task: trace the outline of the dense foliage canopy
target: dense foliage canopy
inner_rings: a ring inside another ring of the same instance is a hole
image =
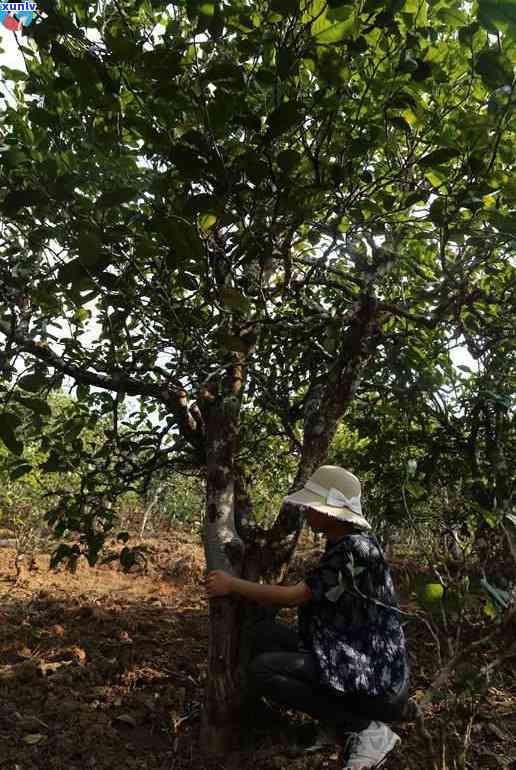
[[[206,409],[221,398],[244,483],[260,473],[260,443],[277,434],[287,455],[298,459],[298,480],[325,457],[338,421],[356,393],[382,419],[393,408],[422,420],[438,393],[454,375],[448,348],[461,339],[479,361],[498,350],[504,373],[510,356],[514,270],[509,259],[516,235],[515,130],[515,23],[510,0],[465,3],[458,0],[360,0],[292,0],[158,3],[147,0],[96,2],[40,2],[41,15],[20,40],[27,72],[2,68],[16,98],[6,103],[1,130],[4,146],[0,156],[2,232],[0,279],[4,411],[0,437],[14,455],[23,456],[19,409],[41,413],[41,397],[70,376],[81,404],[113,417],[105,445],[90,457],[93,474],[82,492],[96,499],[108,486],[113,492],[164,467],[204,467],[210,443]],[[120,419],[118,406],[129,396],[139,396],[141,407]],[[73,466],[77,456],[56,446],[55,464]],[[497,408],[507,411],[506,384],[493,390]],[[80,408],[68,433],[78,436]],[[109,509],[95,508],[109,522]]]

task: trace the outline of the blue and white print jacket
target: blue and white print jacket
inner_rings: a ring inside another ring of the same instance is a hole
[[[373,696],[396,694],[408,683],[409,671],[405,640],[391,575],[380,545],[372,534],[362,531],[345,536],[335,543],[327,543],[326,550],[317,566],[306,573],[304,580],[312,591],[312,599],[299,607],[299,629],[303,648],[312,651],[318,660],[323,684],[333,689],[347,693],[358,693]]]

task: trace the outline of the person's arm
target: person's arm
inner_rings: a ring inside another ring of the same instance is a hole
[[[234,577],[223,571],[217,570],[209,573],[206,580],[206,589],[209,598],[231,594],[236,594],[260,604],[272,605],[284,607],[297,606],[311,599],[312,595],[311,589],[303,582],[288,586],[265,584],[258,583]]]

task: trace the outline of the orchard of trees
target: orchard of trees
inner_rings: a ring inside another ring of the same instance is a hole
[[[122,494],[150,495],[158,481],[191,473],[205,488],[203,538],[208,569],[223,569],[250,579],[279,580],[296,547],[303,522],[281,507],[281,499],[327,460],[351,468],[364,479],[369,514],[386,538],[417,525],[447,529],[469,555],[477,544],[501,559],[516,553],[511,480],[515,457],[513,417],[516,184],[513,167],[516,154],[516,17],[512,0],[359,0],[217,0],[78,2],[41,0],[37,19],[18,38],[26,69],[5,67],[0,162],[0,328],[2,473],[7,485],[36,479],[49,502],[44,511],[57,536],[76,539],[79,550],[60,544],[57,559],[84,553],[93,565],[107,536],[117,532],[116,503]],[[237,671],[242,610],[231,598],[211,601],[209,671],[203,720],[204,743],[214,751],[226,745],[240,698]],[[453,365],[453,349],[467,350],[473,367]],[[494,601],[493,624],[512,610]],[[498,588],[488,581],[492,591],[514,591],[514,581]],[[71,397],[59,403],[62,387]]]

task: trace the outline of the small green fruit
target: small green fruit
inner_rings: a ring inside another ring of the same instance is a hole
[[[424,607],[431,607],[441,602],[444,594],[444,589],[442,585],[438,583],[428,583],[421,588],[418,595],[419,603]]]

